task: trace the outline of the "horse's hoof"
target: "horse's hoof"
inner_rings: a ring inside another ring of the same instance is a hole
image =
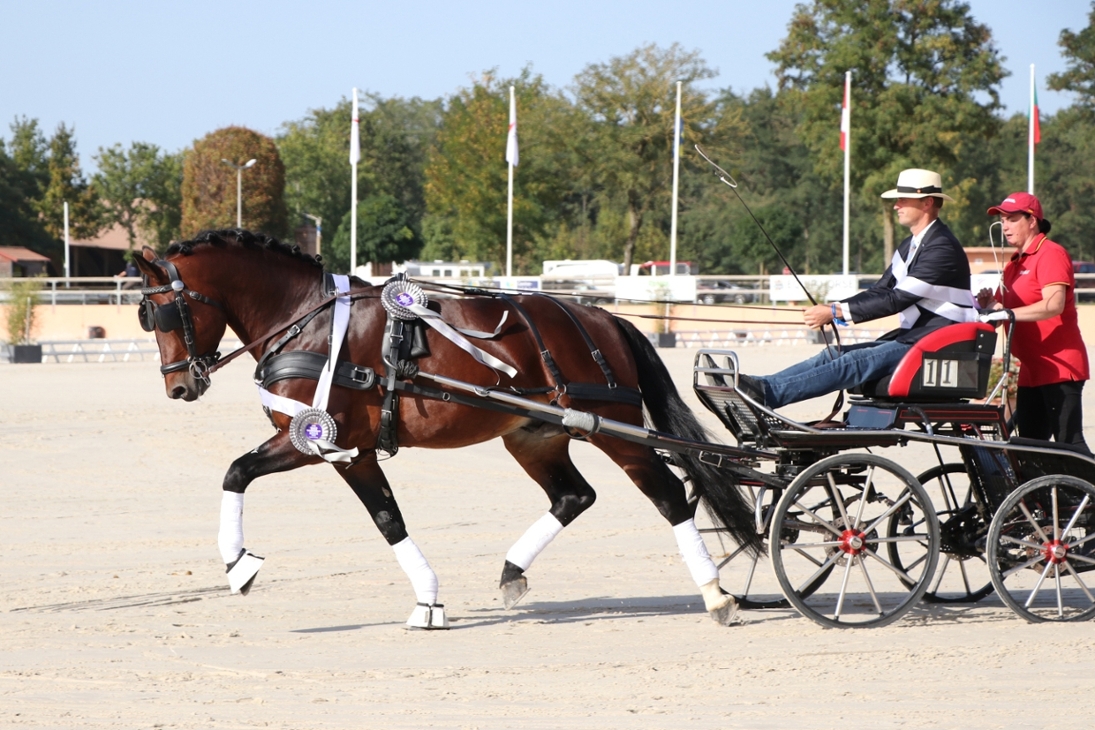
[[[247,595],[252,587],[255,578],[264,561],[263,557],[255,556],[244,548],[235,561],[227,566],[227,572],[231,594]]]
[[[450,627],[442,604],[431,604],[418,603],[406,624],[409,628],[431,630],[444,630]]]
[[[501,588],[504,605],[507,610],[512,608],[529,592],[528,581],[523,575],[513,580],[502,585]]]
[[[715,608],[709,610],[709,614],[714,621],[720,625],[725,626],[730,626],[737,622],[736,618],[739,606],[737,601],[732,597],[728,596],[728,600]]]

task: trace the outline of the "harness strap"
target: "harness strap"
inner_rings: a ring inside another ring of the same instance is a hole
[[[505,293],[499,293],[498,297],[512,306],[524,320],[535,340],[542,359],[548,369],[559,392],[564,392],[565,387],[563,381],[563,377],[556,364],[551,354],[547,349],[537,327],[524,308],[511,296]]]
[[[584,341],[593,359],[597,363],[606,379],[607,384],[610,389],[615,389],[617,385],[614,375],[599,349],[595,344],[585,328],[571,310],[558,300],[553,297],[546,297],[564,311],[577,329]],[[568,394],[570,391],[570,385],[568,385]],[[538,296],[547,296],[542,294],[538,294]]]

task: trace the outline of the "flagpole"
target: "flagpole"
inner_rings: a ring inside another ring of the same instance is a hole
[[[680,148],[681,142],[681,98],[682,82],[678,81],[676,85],[676,100],[674,130],[673,163],[671,224],[670,239],[670,257],[669,276],[675,276],[677,272],[677,239],[679,196],[678,192],[679,182]]]
[[[1031,63],[1030,70],[1030,106],[1028,144],[1028,193],[1034,195],[1034,180],[1035,172],[1034,168],[1035,146],[1035,133],[1037,122],[1037,108],[1035,98],[1035,65]]]
[[[509,151],[509,136],[507,138],[508,197],[507,216],[507,244],[506,267],[506,276],[511,278],[512,274],[513,234],[513,196],[514,174],[514,162]],[[510,130],[508,134],[513,134],[514,126],[516,122],[515,87],[510,85]]]
[[[360,156],[358,96],[357,89],[353,87],[352,94],[353,99],[352,106],[352,118],[350,160],[352,170],[351,175],[351,219],[350,242],[350,269],[349,274],[353,277],[357,262],[357,217],[358,183],[357,168]]]
[[[845,77],[844,108],[842,112],[842,130],[844,134],[844,181],[843,232],[843,275],[849,275],[849,268],[850,230],[849,224],[850,214],[850,156],[851,146],[850,123],[850,94],[851,72],[848,70]]]

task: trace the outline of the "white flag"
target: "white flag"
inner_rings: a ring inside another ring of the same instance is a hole
[[[850,73],[846,75],[844,94],[842,102],[840,133],[840,150],[847,150],[847,143],[850,132]]]
[[[359,163],[360,159],[359,115],[358,110],[358,102],[357,89],[353,88],[353,95],[352,120],[349,159],[351,165],[355,165]]]
[[[518,166],[519,155],[518,150],[517,127],[516,108],[514,87],[510,86],[510,104],[509,123],[507,141],[505,158],[508,163],[514,167]]]

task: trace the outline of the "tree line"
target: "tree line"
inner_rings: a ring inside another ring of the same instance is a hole
[[[517,273],[538,273],[544,259],[603,258],[629,263],[668,258],[676,82],[682,82],[682,152],[678,256],[706,274],[766,273],[782,267],[765,236],[728,188],[713,177],[693,148],[697,144],[737,178],[737,191],[795,268],[810,273],[835,273],[841,266],[843,193],[839,125],[844,72],[852,69],[852,269],[879,273],[887,264],[898,237],[891,208],[878,197],[907,166],[937,169],[955,202],[946,204],[942,215],[966,246],[987,245],[990,220],[984,212],[1008,193],[1026,188],[1027,114],[1003,115],[998,92],[1006,72],[990,31],[961,0],[816,0],[796,7],[780,45],[766,56],[776,69],[777,88],[706,90],[703,83],[716,76],[697,50],[650,45],[586,67],[566,87],[553,87],[528,67],[513,79],[488,71],[444,99],[367,96],[360,115],[358,263],[414,258],[505,262],[507,172],[504,158],[509,86],[516,87],[520,149],[514,195],[514,262]],[[69,201],[72,236],[85,239],[114,224],[159,248],[206,228],[235,226],[237,172],[223,162],[259,161],[244,174],[243,225],[283,238],[312,217],[323,219],[325,261],[333,271],[349,268],[351,168],[348,164],[350,101],[344,100],[282,125],[273,139],[237,126],[217,131],[174,154],[144,142],[98,149],[94,176],[82,173],[72,128],[62,124],[48,139],[35,119],[17,118],[0,144],[0,245],[22,245],[59,259],[62,201]],[[1042,139],[1036,154],[1036,188],[1059,241],[1078,259],[1095,259],[1095,243],[1089,239],[1095,213],[1095,178],[1089,162],[1095,143],[1095,2],[1085,29],[1061,31],[1059,42],[1067,70],[1046,79],[1047,88],[1072,92],[1076,103],[1040,120]]]

